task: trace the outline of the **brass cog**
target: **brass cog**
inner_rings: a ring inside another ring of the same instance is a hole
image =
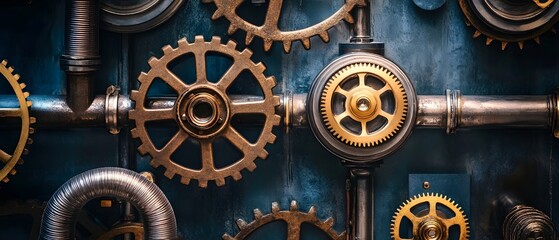
[[[359,147],[369,147],[378,145],[388,140],[398,132],[404,123],[408,109],[408,104],[406,92],[399,79],[387,69],[375,64],[365,63],[357,63],[348,66],[334,74],[324,87],[321,98],[320,109],[325,124],[335,137],[349,145]],[[393,101],[394,108],[392,112],[386,111],[384,101]],[[370,77],[378,80],[384,84],[382,87],[371,86]],[[352,125],[358,124],[357,129],[351,129],[346,122],[342,122],[346,119],[351,119]],[[336,112],[336,104],[341,102],[341,111]],[[351,81],[358,77],[357,85],[351,85]],[[387,95],[383,95],[387,92],[392,92],[392,99]],[[343,96],[344,100],[338,99],[336,95]]]
[[[134,238],[134,240],[143,240],[144,238],[144,228],[142,223],[124,223],[116,226],[112,228],[97,238],[97,240],[110,240],[115,238],[116,237],[126,234],[133,234]]]
[[[277,137],[272,133],[273,126],[279,125],[280,117],[275,114],[275,107],[280,104],[279,96],[273,96],[272,89],[276,85],[274,77],[266,77],[263,72],[267,68],[261,63],[256,64],[251,60],[252,52],[247,49],[241,52],[236,51],[236,42],[230,41],[226,44],[221,44],[220,37],[213,37],[211,42],[205,42],[203,36],[196,36],[194,43],[188,43],[185,38],[178,41],[178,47],[174,48],[168,45],[162,48],[164,55],[158,59],[153,57],[148,61],[151,68],[148,73],[141,73],[139,77],[140,85],[139,90],[132,91],[131,99],[136,102],[135,107],[129,114],[130,119],[134,119],[137,127],[131,130],[132,137],[141,139],[142,144],[137,149],[142,154],[149,154],[153,157],[150,163],[155,168],[162,166],[166,168],[165,176],[172,179],[175,174],[181,175],[181,183],[189,184],[191,179],[196,179],[201,187],[206,188],[208,181],[215,181],[218,186],[225,185],[225,178],[230,176],[235,180],[241,180],[241,170],[246,169],[253,171],[256,167],[254,161],[258,158],[265,159],[269,153],[264,149],[267,143],[273,143]],[[243,70],[248,70],[258,82],[263,93],[263,100],[238,100],[232,101],[226,93],[227,88],[232,84]],[[155,78],[160,78],[178,93],[179,97],[172,108],[164,109],[153,109],[144,107],[146,96]],[[266,119],[261,135],[255,143],[251,143],[230,125],[231,117],[237,114],[259,114],[264,115]],[[200,142],[202,157],[202,170],[191,169],[172,161],[170,157],[184,142],[188,137]],[[160,121],[162,120],[175,120],[179,125],[179,130],[162,149],[157,149],[148,135],[145,125],[147,121]],[[241,159],[224,168],[216,169],[214,162],[212,142],[219,136],[224,137],[245,155]],[[233,65],[217,83],[212,83],[207,80],[205,55],[208,51],[225,55],[233,60]],[[168,63],[185,54],[193,54],[196,61],[196,83],[187,85],[167,68]],[[211,109],[210,116],[199,117],[191,111],[198,104],[202,104]]]
[[[496,1],[474,0],[459,0],[459,6],[465,18],[466,25],[476,28],[472,38],[477,38],[483,35],[486,36],[485,44],[488,45],[495,41],[500,41],[502,51],[506,49],[510,42],[517,44],[520,49],[524,48],[526,42],[532,40],[539,45],[540,43],[540,36],[548,31],[556,32],[554,26],[559,20],[559,5],[553,0],[541,1],[537,0],[531,1]]]
[[[28,136],[34,133],[34,129],[29,126],[36,121],[34,117],[30,117],[29,108],[32,104],[32,102],[27,100],[29,93],[22,90],[27,86],[25,84],[19,82],[20,76],[13,73],[14,69],[8,66],[6,59],[0,63],[0,74],[6,78],[15,94],[19,104],[19,108],[0,108],[0,118],[19,118],[21,121],[21,129],[18,142],[13,152],[6,152],[0,148],[0,160],[4,165],[0,170],[0,178],[3,182],[7,182],[11,179],[7,176],[16,174],[15,165],[23,163],[22,155],[27,155],[29,151],[26,149],[26,145],[32,144],[32,139]]]
[[[245,0],[203,0],[203,2],[209,3],[214,2],[217,8],[211,19],[215,20],[224,17],[228,19],[231,24],[228,29],[228,34],[231,35],[239,29],[246,31],[246,45],[250,44],[255,36],[262,38],[264,42],[264,51],[270,51],[273,41],[282,42],[285,53],[290,53],[292,42],[299,40],[306,49],[310,49],[310,37],[319,35],[324,42],[329,42],[329,37],[328,30],[342,20],[352,23],[354,21],[350,13],[353,8],[357,5],[363,6],[366,4],[364,0],[346,0],[344,5],[338,11],[328,18],[321,22],[307,28],[291,31],[283,31],[279,29],[278,24],[281,13],[282,6],[284,0],[271,0],[267,12],[265,21],[263,25],[259,26],[254,25],[237,15],[236,10]]]
[[[391,226],[391,238],[397,240],[447,240],[449,236],[450,227],[457,225],[460,229],[459,240],[465,240],[469,239],[469,224],[463,210],[451,199],[441,194],[426,193],[413,197],[405,202],[397,210],[393,218]],[[413,238],[404,238],[400,237],[401,223],[404,218],[410,219],[412,226]],[[412,208],[428,203],[428,210],[412,213]],[[442,205],[453,213],[446,213],[437,209],[437,205]],[[455,214],[447,218],[447,214]]]
[[[222,237],[223,240],[242,240],[250,236],[257,229],[269,223],[277,221],[284,221],[287,225],[287,240],[299,240],[301,227],[303,223],[311,224],[321,230],[334,240],[346,240],[346,233],[337,234],[335,230],[332,227],[334,223],[334,219],[330,217],[324,221],[317,218],[316,214],[317,208],[312,206],[307,213],[298,211],[298,206],[296,201],[291,201],[290,209],[288,210],[281,211],[278,203],[276,202],[272,203],[272,213],[264,215],[262,213],[259,209],[254,209],[254,221],[247,223],[242,219],[238,219],[236,222],[240,231],[233,237],[226,233]]]

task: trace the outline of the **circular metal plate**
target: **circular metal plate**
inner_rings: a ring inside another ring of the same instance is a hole
[[[154,28],[169,19],[180,7],[186,0],[101,0],[101,13],[102,27],[107,30],[122,33],[133,33],[145,31]]]
[[[345,160],[344,163],[352,165],[361,165],[372,164],[380,160],[398,149],[409,135],[415,123],[417,108],[417,103],[415,91],[410,81],[402,70],[394,63],[380,55],[368,53],[351,53],[338,58],[328,65],[316,78],[309,93],[308,105],[309,123],[314,134],[324,147],[335,155]],[[330,131],[323,121],[320,107],[320,103],[323,90],[331,77],[345,67],[357,63],[365,63],[376,64],[385,68],[393,74],[401,81],[408,99],[408,109],[407,116],[399,132],[392,137],[389,141],[373,147],[357,147],[346,144],[335,137]]]

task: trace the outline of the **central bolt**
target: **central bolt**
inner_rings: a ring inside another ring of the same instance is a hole
[[[364,112],[369,110],[370,108],[370,100],[367,98],[360,98],[357,102],[357,106],[360,111]]]

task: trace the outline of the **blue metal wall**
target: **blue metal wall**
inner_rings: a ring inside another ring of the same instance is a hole
[[[553,216],[557,215],[557,201],[553,198],[559,173],[555,164],[557,140],[545,129],[493,129],[461,131],[453,135],[446,135],[443,130],[415,129],[411,136],[399,151],[386,159],[375,176],[375,239],[389,239],[390,220],[397,207],[408,198],[408,174],[458,173],[471,175],[470,210],[471,239],[501,239],[491,218],[492,203],[503,190],[516,191],[528,203]],[[484,40],[472,39],[473,29],[466,27],[456,0],[451,0],[436,11],[425,11],[417,8],[411,0],[372,0],[373,30],[375,40],[386,42],[386,57],[397,63],[409,75],[419,95],[443,94],[445,89],[460,89],[464,95],[550,94],[559,83],[559,46],[556,35],[549,33],[541,37],[542,46],[529,42],[521,52],[515,45],[503,52],[496,42],[487,48]],[[153,171],[160,186],[174,207],[181,235],[187,239],[219,239],[223,233],[236,234],[235,218],[252,221],[252,209],[259,208],[265,213],[270,212],[271,203],[277,200],[285,210],[291,200],[298,200],[301,210],[305,211],[312,205],[317,205],[321,219],[331,216],[336,219],[335,229],[341,233],[345,225],[345,189],[346,169],[314,139],[309,128],[295,129],[286,136],[282,126],[273,130],[278,136],[276,143],[267,147],[270,154],[267,160],[256,160],[257,168],[253,173],[242,171],[243,179],[238,182],[228,179],[225,187],[217,187],[210,182],[208,189],[200,189],[195,182],[188,186],[181,185],[177,178],[170,180],[164,177],[162,169],[153,170],[148,163],[149,157],[137,156],[138,170]],[[72,176],[91,168],[118,165],[118,136],[111,136],[103,129],[39,129],[33,137],[35,141],[24,165],[18,167],[18,173],[9,184],[3,184],[0,193],[0,199],[21,199],[36,198],[46,201],[58,187]],[[57,95],[65,93],[65,80],[58,64],[63,47],[64,0],[35,1],[30,7],[3,7],[0,11],[0,58],[8,58],[27,84],[32,95]],[[132,80],[142,71],[149,71],[148,57],[162,55],[161,47],[168,44],[176,46],[176,41],[184,36],[192,42],[195,35],[214,36],[237,40],[239,51],[244,48],[244,34],[240,31],[229,38],[225,33],[229,24],[226,20],[210,21],[216,6],[195,0],[189,0],[170,21],[153,30],[127,36],[101,31],[101,49],[103,68],[95,85],[98,95],[110,84],[116,84],[123,70],[122,53],[123,41],[129,40],[130,73]],[[252,59],[267,64],[266,76],[273,75],[279,80],[274,92],[280,94],[288,90],[297,93],[307,92],[312,80],[338,53],[338,43],[347,41],[349,37],[347,24],[339,24],[330,30],[331,42],[327,44],[315,37],[310,51],[305,51],[300,43],[294,43],[291,54],[284,54],[280,44],[275,44],[270,53],[264,53],[259,39],[250,47],[255,53]],[[343,2],[324,0],[303,1],[291,0],[284,8],[283,27],[296,28],[316,22],[334,12]],[[285,233],[279,224],[259,232],[253,239],[285,239]],[[10,233],[9,239],[25,239],[23,232]],[[317,239],[312,231],[305,231],[306,239]],[[10,91],[0,90],[3,95]]]

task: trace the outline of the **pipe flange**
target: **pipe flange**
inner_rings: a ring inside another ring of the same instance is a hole
[[[186,0],[148,0],[132,1],[110,0],[103,0],[101,3],[101,15],[102,27],[107,30],[120,33],[135,33],[149,30],[158,26],[172,17]]]
[[[119,133],[120,129],[118,126],[118,108],[119,94],[120,88],[112,85],[107,88],[105,102],[105,122],[108,130],[111,134],[115,135]]]
[[[407,76],[398,66],[389,60],[379,55],[367,53],[353,53],[339,57],[322,70],[315,80],[309,93],[308,106],[309,122],[313,132],[322,145],[334,154],[352,164],[370,164],[377,161],[395,151],[405,140],[410,134],[414,124],[417,110],[417,102],[414,88]],[[343,104],[334,104],[339,101]]]

